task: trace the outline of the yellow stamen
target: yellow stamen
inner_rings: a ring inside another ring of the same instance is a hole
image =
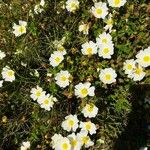
[[[100,8],[96,10],[96,13],[99,15],[103,14],[102,13],[102,8],[101,10]]]
[[[88,90],[85,88],[84,87],[81,91],[82,95],[87,95],[88,94]]]
[[[111,75],[110,74],[106,74],[105,77],[106,80],[111,80]]]

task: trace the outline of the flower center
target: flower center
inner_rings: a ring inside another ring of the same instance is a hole
[[[106,74],[105,77],[106,80],[110,80],[111,79],[111,75],[110,74]]]
[[[41,96],[41,92],[39,91],[37,91],[36,94],[37,97]]]
[[[62,76],[61,79],[61,81],[66,81],[68,79],[64,76]]]
[[[92,54],[92,48],[87,48],[87,52],[89,55]]]
[[[14,75],[14,72],[12,71],[8,71],[7,74],[10,78],[11,77]]]
[[[88,91],[86,88],[83,88],[81,91],[82,95],[87,95]]]
[[[148,56],[146,56],[143,58],[144,62],[150,62],[150,57]]]
[[[103,50],[104,54],[107,54],[109,52],[109,48],[104,48]]]
[[[71,8],[74,9],[76,8],[76,3],[72,2],[71,4]]]
[[[136,74],[140,75],[142,73],[142,69],[140,68],[136,68],[135,73]]]
[[[96,11],[97,14],[100,15],[102,14],[102,9],[98,8]]]
[[[22,33],[26,32],[25,31],[25,27],[24,26],[20,26],[19,28],[19,32]]]
[[[69,124],[71,127],[74,125],[74,121],[72,120],[71,121],[70,119]]]
[[[91,125],[89,124],[90,123],[86,124],[86,130],[90,130],[91,129]]]
[[[89,140],[89,138],[90,137],[86,136],[82,138],[82,142],[83,144],[87,144]]]
[[[60,62],[60,58],[58,57],[56,57],[55,60],[58,64]]]
[[[63,150],[67,150],[68,149],[68,145],[69,144],[65,143],[62,145],[63,149]]]
[[[105,38],[103,38],[102,41],[102,43],[106,44],[107,43],[107,39]]]
[[[128,70],[132,70],[132,65],[130,64],[128,64],[127,67]]]
[[[106,23],[108,24],[106,25],[112,25],[113,24],[113,20],[112,19],[108,19]]]
[[[71,143],[71,144],[74,148],[77,144],[77,140],[72,140]]]
[[[122,0],[114,0],[114,4],[117,5],[119,5],[121,1]]]
[[[90,112],[92,112],[94,108],[94,105],[90,104],[92,105],[89,105],[87,110]]]
[[[45,99],[44,102],[45,105],[48,105],[49,104],[49,100],[47,99]]]

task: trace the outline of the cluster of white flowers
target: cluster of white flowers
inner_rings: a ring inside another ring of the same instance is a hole
[[[110,56],[114,54],[114,44],[113,44],[111,35],[109,33],[103,32],[105,33],[100,34],[98,38],[96,39],[98,48],[98,52],[99,56],[104,58],[105,59],[109,59],[112,57]]]
[[[150,66],[150,47],[147,48],[138,52],[138,54],[136,56],[136,60],[132,59],[126,60],[124,63],[123,70],[125,70],[125,74],[127,74],[129,78],[133,79],[135,81],[139,81],[143,79],[145,77],[146,73],[144,71],[145,68],[149,66]]]
[[[80,150],[82,147],[83,145],[85,148],[89,148],[89,147],[94,145],[94,143],[90,138],[88,134],[92,135],[95,134],[97,129],[95,124],[90,121],[84,122],[78,120],[77,115],[73,115],[71,114],[67,116],[66,116],[64,121],[62,122],[61,127],[65,130],[69,132],[72,131],[72,133],[66,137],[64,137],[60,134],[53,134],[55,135],[51,137],[52,141],[51,144],[53,149],[58,150]],[[94,104],[90,103],[91,104],[87,104],[82,110],[83,115],[84,113],[84,117],[86,117],[91,118],[96,116],[98,112],[98,109]],[[80,132],[77,132],[78,127],[79,128],[81,129]]]
[[[98,42],[95,43],[92,41],[87,42],[81,45],[82,48],[81,51],[83,55],[87,55],[89,56],[95,54],[97,54],[97,51],[99,56],[104,58],[105,59],[109,59],[112,57],[110,56],[114,54],[114,44],[113,44],[111,35],[109,33],[103,32],[105,33],[100,34],[98,38],[96,38],[96,41]]]
[[[64,59],[64,55],[68,54],[67,53],[66,50],[63,45],[65,43],[65,39],[67,38],[63,37],[60,41],[55,40],[53,43],[55,48],[58,50],[56,51],[54,51],[51,55],[49,59],[51,65],[54,67],[58,66]]]
[[[41,108],[45,108],[43,109],[50,111],[54,104],[54,102],[57,102],[57,99],[51,95],[50,94],[46,94],[46,91],[42,91],[44,90],[40,87],[38,85],[36,88],[32,88],[31,91],[31,95],[30,96],[33,100],[38,102],[39,105],[40,103]]]
[[[30,142],[28,141],[26,142],[22,142],[21,148],[19,149],[24,150],[29,150],[30,148]]]

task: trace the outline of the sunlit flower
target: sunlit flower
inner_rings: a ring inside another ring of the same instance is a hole
[[[135,67],[136,62],[135,61],[134,59],[129,59],[131,60],[126,60],[124,63],[123,70],[125,70],[125,74],[132,74],[132,72]]]
[[[86,104],[86,105],[82,110],[82,112],[85,118],[86,117],[92,118],[96,116],[98,112],[98,109],[94,104],[90,103],[91,104]]]
[[[105,84],[110,84],[117,81],[116,80],[117,75],[115,71],[116,70],[114,70],[111,68],[105,68],[107,69],[102,69],[99,76],[100,80]]]
[[[112,38],[110,34],[105,32],[101,34],[100,34],[98,38],[96,39],[97,43],[97,44],[100,48],[102,45],[111,44],[112,44]]]
[[[28,140],[27,142],[23,142],[21,148],[21,150],[29,150],[30,148],[30,142]]]
[[[1,60],[7,55],[5,53],[0,50],[0,60]]]
[[[3,80],[0,80],[0,87],[4,86],[3,85]]]
[[[73,133],[67,136],[70,141],[71,146],[71,150],[80,150],[81,149],[81,145],[82,145],[80,140],[77,135],[74,134],[76,133]]]
[[[115,7],[119,7],[123,6],[126,2],[126,0],[108,0],[109,6]]]
[[[13,27],[14,31],[12,32],[16,35],[14,36],[20,36],[25,33],[26,33],[26,30],[27,22],[23,21],[20,20],[19,23],[19,25],[17,25],[14,23]]]
[[[109,33],[111,33],[113,25],[112,13],[111,15],[111,12],[106,19],[104,19],[105,24],[106,22],[106,26],[104,28],[107,32],[109,29]]]
[[[79,7],[79,1],[77,0],[67,0],[66,5],[66,9],[71,12],[75,12]]]
[[[43,0],[41,0],[40,3],[36,4],[34,8],[34,12],[37,14],[42,12],[44,10],[43,7],[45,5],[45,1]]]
[[[46,94],[48,95],[45,95],[41,97],[37,100],[41,107],[41,108],[45,108],[43,109],[50,111],[50,110],[53,106],[55,101],[56,103],[57,101],[57,99],[55,97],[51,96],[49,95],[51,94]]]
[[[70,74],[68,71],[65,71],[61,70],[60,72],[56,74],[55,81],[56,79],[56,84],[63,88],[64,88],[69,85],[69,79],[71,75]]]
[[[64,57],[62,53],[57,51],[54,51],[54,53],[50,55],[52,56],[49,58],[50,64],[54,67],[58,66],[64,59]]]
[[[56,144],[55,150],[71,150],[71,145],[69,139],[65,137],[61,138],[58,144],[57,146]]]
[[[65,55],[67,54],[66,50],[62,45],[58,45],[57,47],[57,51],[61,52],[64,56]]]
[[[91,135],[96,133],[96,128],[95,124],[90,121],[86,122],[80,122],[80,126],[79,127],[81,128],[81,132],[82,130],[90,133]]]
[[[78,127],[78,123],[79,121],[77,117],[77,115],[70,115],[66,116],[64,121],[62,123],[62,125],[61,125],[63,129],[69,132],[70,131],[74,131],[75,132]]]
[[[100,46],[98,52],[98,54],[99,56],[104,58],[105,59],[110,59],[111,57],[114,53],[114,46],[111,42],[110,44],[105,44]]]
[[[146,48],[148,49],[142,50],[136,55],[137,60],[136,60],[138,63],[139,64],[143,67],[147,67],[150,66],[150,47]]]
[[[88,82],[84,83],[79,83],[79,84],[75,86],[75,95],[78,97],[83,98],[89,95],[90,96],[94,96],[95,95],[94,90],[95,92],[95,87],[90,85],[92,84]]]
[[[97,4],[96,2],[94,6],[93,6],[91,10],[93,14],[96,18],[100,18],[104,19],[108,13],[108,9],[106,3],[98,2]]]
[[[13,70],[12,70],[7,66],[3,68],[2,73],[2,78],[6,81],[10,81],[11,82],[15,80],[15,74]]]
[[[50,138],[52,139],[51,144],[53,149],[55,149],[57,145],[59,145],[60,142],[63,138],[64,137],[60,134],[55,134]]]
[[[36,86],[36,88],[32,88],[31,91],[31,95],[30,96],[34,101],[39,99],[41,97],[45,96],[45,94],[46,92],[42,90],[44,89],[40,88],[42,87]]]
[[[134,81],[140,81],[144,78],[146,73],[145,73],[143,68],[139,65],[133,70],[132,74],[131,74],[127,77],[133,78]]]
[[[81,24],[79,27],[79,31],[82,32],[84,33],[82,34],[88,34],[89,32],[89,23],[85,24]]]
[[[80,140],[82,144],[82,147],[84,144],[85,148],[89,148],[89,147],[94,145],[94,142],[92,141],[91,140],[89,136],[88,137],[88,132],[84,131],[81,131],[81,132],[77,134],[77,135]]]
[[[83,44],[82,45],[82,49],[81,50],[83,55],[92,55],[97,53],[97,47],[96,43],[95,43],[91,41],[90,41],[88,42],[87,42]]]

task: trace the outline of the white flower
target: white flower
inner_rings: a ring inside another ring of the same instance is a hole
[[[102,69],[99,76],[100,80],[105,84],[110,84],[117,81],[116,80],[117,75],[115,71],[116,70],[114,70],[111,68],[105,68],[107,69]]]
[[[45,5],[45,1],[43,0],[41,0],[39,4],[35,5],[34,10],[34,11],[36,14],[40,13],[45,9],[41,8]]]
[[[83,55],[92,55],[97,53],[97,47],[96,43],[95,43],[91,41],[90,41],[88,42],[87,42],[83,44],[82,45],[82,49],[81,50]]]
[[[46,92],[42,90],[44,89],[40,88],[42,87],[36,86],[36,88],[32,88],[31,91],[31,95],[30,96],[34,101],[39,99],[41,97],[45,96],[45,94]]]
[[[131,74],[127,77],[133,78],[134,81],[140,81],[144,78],[146,73],[142,70],[144,69],[139,65],[133,70],[132,74]]]
[[[57,99],[55,97],[51,96],[49,95],[51,94],[46,94],[48,95],[45,95],[41,97],[37,100],[41,107],[41,108],[45,108],[43,109],[50,111],[50,110],[53,106],[55,101],[56,103]]]
[[[91,103],[92,104],[86,104],[86,105],[82,110],[82,112],[85,118],[86,117],[92,118],[96,116],[98,112],[98,109],[95,105]]]
[[[90,133],[91,135],[96,133],[96,128],[95,124],[90,121],[86,122],[80,122],[80,126],[79,126],[81,129],[81,131],[85,131]]]
[[[16,35],[14,36],[20,36],[25,33],[26,33],[26,30],[27,22],[23,21],[20,20],[19,23],[19,25],[17,25],[14,23],[13,27],[14,31],[12,32]]]
[[[8,66],[7,66],[3,68],[2,72],[2,76],[5,81],[10,81],[11,82],[15,80],[15,75],[14,71],[9,68]]]
[[[77,117],[77,115],[69,115],[65,117],[65,121],[63,121],[61,126],[62,126],[63,129],[69,132],[70,131],[74,131],[75,132],[78,127],[78,123],[79,121]]]
[[[107,44],[105,44],[100,46],[98,52],[99,56],[104,58],[105,59],[111,59],[111,55],[115,54],[114,53],[114,45],[111,43]]]
[[[21,148],[21,150],[28,150],[30,147],[30,142],[28,140],[27,142],[23,142]]]
[[[58,46],[57,47],[57,51],[61,52],[63,55],[66,55],[67,53],[65,48],[61,45],[60,45]]]
[[[59,145],[60,142],[63,138],[64,137],[60,134],[55,134],[50,138],[52,139],[51,144],[53,149],[55,149],[57,145]]]
[[[54,53],[50,55],[52,56],[49,58],[50,64],[54,67],[58,66],[64,59],[64,57],[62,53],[57,51],[54,51]]]
[[[109,6],[115,7],[119,7],[123,6],[126,2],[126,0],[108,0]]]
[[[130,60],[126,60],[124,63],[123,70],[125,70],[125,74],[132,74],[133,70],[135,67],[136,62],[135,61],[134,59],[128,59]]]
[[[4,86],[3,85],[3,80],[0,80],[0,87]]]
[[[5,53],[0,50],[0,60],[1,60],[7,55]]]
[[[105,32],[101,34],[100,34],[98,38],[96,38],[97,44],[100,48],[102,45],[111,44],[112,44],[112,38],[110,34]]]
[[[66,5],[66,9],[71,12],[75,12],[79,7],[79,1],[77,0],[67,0]]]
[[[89,23],[85,24],[81,24],[79,27],[79,31],[82,32],[84,33],[82,34],[88,34],[89,32]]]
[[[97,4],[96,2],[94,6],[93,6],[91,10],[93,14],[96,18],[100,18],[104,19],[108,13],[108,9],[106,3],[98,2]]]
[[[70,141],[71,146],[71,150],[80,150],[82,145],[80,139],[78,138],[79,137],[74,134],[76,133],[73,133],[67,136]]]
[[[61,70],[60,72],[56,74],[55,81],[56,79],[56,84],[63,88],[64,88],[69,85],[69,79],[71,75],[70,74],[68,71],[65,71]]]
[[[82,143],[83,146],[84,144],[86,148],[87,148],[94,145],[94,141],[93,143],[88,135],[88,132],[84,131],[82,131],[76,135],[78,136],[78,137]]]
[[[69,139],[65,137],[61,138],[58,144],[57,146],[56,144],[55,150],[71,150],[71,145]]]
[[[92,84],[88,82],[85,83],[83,84],[84,83],[79,83],[79,84],[75,86],[75,95],[78,97],[83,98],[87,96],[87,95],[92,96],[94,96],[95,95],[94,90],[95,92],[95,87],[90,85]]]
[[[146,48],[148,49],[142,50],[136,55],[137,60],[136,60],[142,67],[146,67],[150,66],[150,47]]]
[[[109,34],[112,30],[113,24],[112,14],[110,13],[108,16],[108,18],[104,19],[104,21],[106,24],[106,26],[104,28],[106,31],[109,30]]]

